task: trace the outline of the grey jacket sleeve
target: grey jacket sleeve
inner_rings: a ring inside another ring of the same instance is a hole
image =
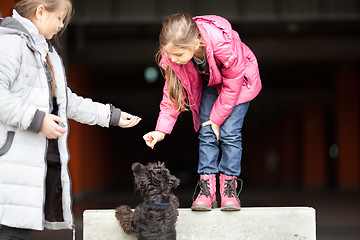
[[[34,115],[33,119],[28,129],[36,133],[39,133],[41,129],[42,123],[46,113],[44,111],[38,110],[37,110]]]
[[[119,108],[115,108],[111,103],[110,105],[110,109],[111,113],[110,120],[110,125],[113,126],[117,126],[120,120],[121,114],[121,110]]]
[[[67,89],[68,101],[68,118],[72,119],[81,123],[90,125],[94,125],[96,124],[103,127],[108,127],[112,125],[116,126],[119,121],[121,112],[120,109],[114,108],[111,113],[111,108],[112,108],[110,104],[104,104],[96,102],[89,98],[84,98],[73,93],[70,88]]]

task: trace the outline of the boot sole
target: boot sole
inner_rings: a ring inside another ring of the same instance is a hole
[[[191,210],[196,211],[210,211],[214,208],[217,208],[217,202],[214,203],[210,206],[212,207],[209,207],[201,205],[192,206],[191,209]]]
[[[241,207],[237,206],[224,206],[219,209],[222,211],[240,211],[241,209]]]

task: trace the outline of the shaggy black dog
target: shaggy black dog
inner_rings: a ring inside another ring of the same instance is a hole
[[[132,163],[132,170],[134,175],[135,189],[139,191],[144,199],[144,201],[136,207],[134,212],[132,211],[130,206],[124,205],[117,206],[115,215],[119,222],[125,233],[130,234],[135,232],[138,240],[171,240],[176,239],[175,223],[178,215],[179,199],[172,193],[172,189],[177,187],[181,181],[171,174],[164,164],[165,163],[149,163],[145,166],[139,163]]]

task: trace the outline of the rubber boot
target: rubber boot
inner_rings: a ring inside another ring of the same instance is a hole
[[[193,201],[191,209],[195,211],[209,211],[213,208],[217,208],[216,195],[216,177],[215,173],[210,175],[201,175],[194,192]],[[194,197],[196,194],[198,186],[199,187],[200,187],[200,191],[195,201],[194,202]]]
[[[230,176],[222,174],[220,174],[220,185],[221,205],[221,210],[224,211],[239,211],[241,208],[241,204],[238,195],[240,194],[242,187],[242,180],[237,178],[236,176]],[[237,185],[237,181],[241,181],[241,185],[240,189],[238,193],[236,191]]]

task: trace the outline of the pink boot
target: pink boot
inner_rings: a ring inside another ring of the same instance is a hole
[[[220,184],[221,204],[221,210],[224,211],[239,211],[241,207],[240,206],[240,201],[238,197],[239,194],[242,188],[242,180],[237,178],[236,176],[230,176],[222,174],[220,174]],[[236,191],[237,186],[237,182],[235,181],[241,181],[241,185],[240,189],[238,193]]]
[[[216,195],[216,178],[215,174],[211,174],[213,175],[201,175],[196,187],[193,198],[193,200],[198,186],[200,187],[200,191],[198,196],[194,202],[193,203],[191,209],[195,211],[209,211],[213,208],[217,208]]]

